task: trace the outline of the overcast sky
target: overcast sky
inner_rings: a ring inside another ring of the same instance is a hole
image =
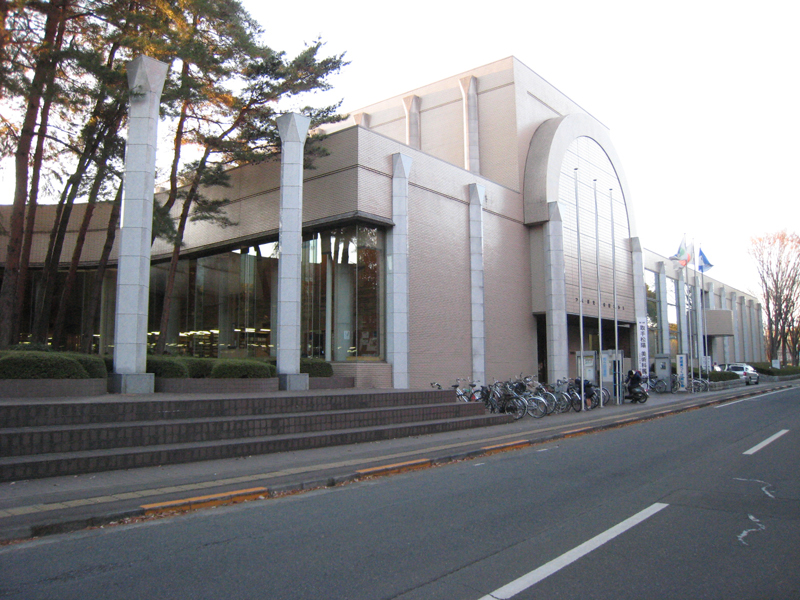
[[[683,234],[697,242],[715,267],[708,274],[747,292],[759,292],[754,264],[747,254],[750,236],[782,230],[800,231],[797,182],[800,163],[799,3],[793,1],[677,0],[668,3],[621,0],[450,2],[407,0],[396,2],[363,1],[334,3],[309,0],[296,4],[243,0],[244,5],[266,30],[266,43],[291,55],[319,36],[330,54],[344,52],[350,63],[334,81],[333,98],[343,99],[346,112],[462,72],[513,55],[606,125],[622,162],[633,196],[639,234],[646,248],[667,256],[676,253]]]

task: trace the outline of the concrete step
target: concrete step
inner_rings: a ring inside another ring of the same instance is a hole
[[[79,451],[0,458],[0,482],[94,472],[229,458],[383,440],[401,437],[423,435],[507,423],[512,418],[508,415],[496,415],[485,414],[478,416],[393,424],[377,426],[254,437],[243,439],[204,441],[146,446]]]
[[[368,408],[439,404],[456,401],[452,390],[397,391],[393,390],[340,390],[334,393],[324,392],[262,394],[236,394],[232,396],[197,395],[187,398],[176,397],[171,395],[141,399],[100,397],[96,399],[8,401],[0,401],[0,428],[28,427],[38,427],[100,423],[137,422],[142,421],[298,413],[307,413]]]
[[[316,412],[284,413],[278,414],[166,419],[26,427],[5,427],[0,430],[0,457],[35,455],[196,442],[207,442],[317,432],[331,430],[346,430],[427,421],[439,421],[484,416],[485,410],[483,404],[449,402],[436,404],[385,406],[344,410],[320,410]],[[163,416],[158,410],[153,415]]]

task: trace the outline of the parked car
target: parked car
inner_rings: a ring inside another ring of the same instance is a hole
[[[751,365],[743,363],[738,363],[734,364],[725,365],[725,370],[737,373],[741,379],[745,381],[747,385],[754,384],[758,384],[760,376],[759,374]]]

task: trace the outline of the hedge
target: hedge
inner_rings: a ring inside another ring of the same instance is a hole
[[[741,379],[737,373],[728,371],[711,371],[708,375],[709,381],[713,382],[717,382]]]
[[[323,360],[319,359],[301,358],[300,365],[300,373],[306,373],[311,377],[333,377],[333,369],[331,364]]]
[[[268,378],[275,375],[270,365],[264,362],[244,359],[222,359],[215,362],[210,375],[211,378]]]
[[[773,367],[770,363],[762,362],[757,362],[755,363],[750,363],[753,368],[760,374],[771,376],[783,376],[796,375],[800,374],[800,367],[791,366],[787,366],[777,369]]]
[[[87,379],[91,376],[78,360],[59,353],[32,351],[7,352],[0,359],[0,379]]]
[[[79,362],[87,372],[90,378],[97,378],[95,379],[107,378],[109,372],[104,359],[98,355],[93,355],[75,352],[68,352],[66,353],[61,353],[62,356],[66,356]]]
[[[194,357],[187,356],[183,356],[178,359],[186,365],[190,378],[196,379],[207,378],[211,377],[211,374],[218,359]]]
[[[147,356],[146,373],[153,373],[156,377],[171,378],[189,378],[189,370],[184,362],[180,358],[165,356]]]

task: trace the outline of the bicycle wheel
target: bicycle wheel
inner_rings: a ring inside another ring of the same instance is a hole
[[[680,388],[680,383],[676,376],[672,380],[671,384],[671,388],[670,392],[674,394],[678,392]]]
[[[603,387],[602,389],[601,387],[601,401],[603,406],[605,406],[610,403],[611,397],[610,392],[607,388]]]
[[[534,418],[543,418],[547,413],[547,405],[542,397],[534,395],[527,395],[525,398],[527,413]]]
[[[517,420],[523,417],[527,412],[527,404],[524,400],[513,398],[508,403],[507,411],[511,413],[514,419]]]
[[[665,381],[661,379],[660,379],[655,382],[654,390],[659,393],[665,393],[667,390],[667,385]]]
[[[582,409],[582,403],[579,394],[574,392],[570,392],[570,397],[572,409],[576,412],[580,412]]]
[[[569,395],[565,392],[560,392],[557,397],[556,411],[560,414],[561,413],[565,413],[571,411],[571,401]]]
[[[591,393],[593,394],[587,399],[587,404],[591,404],[590,405],[592,409],[596,408],[600,405],[601,397],[601,392],[596,389]]]
[[[554,394],[544,391],[540,393],[540,397],[544,400],[547,408],[547,415],[552,414],[556,409],[557,400]]]

